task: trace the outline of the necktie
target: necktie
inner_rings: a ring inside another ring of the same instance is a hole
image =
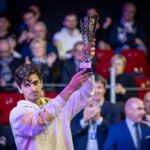
[[[135,146],[137,146],[137,150],[140,150],[141,142],[140,134],[139,125],[140,124],[136,123],[134,125],[135,129],[135,133],[137,145]]]

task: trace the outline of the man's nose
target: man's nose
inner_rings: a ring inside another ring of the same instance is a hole
[[[37,88],[33,85],[31,85],[31,91],[35,91],[36,89]]]

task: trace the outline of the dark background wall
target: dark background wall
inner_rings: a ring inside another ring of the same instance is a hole
[[[19,23],[21,20],[21,14],[23,10],[24,10],[30,5],[35,3],[39,6],[43,14],[44,21],[45,21],[49,29],[50,30],[54,32],[58,30],[61,26],[61,23],[64,15],[68,12],[75,12],[78,16],[80,18],[88,7],[93,6],[97,7],[98,10],[100,14],[101,19],[106,16],[110,16],[114,18],[116,18],[121,12],[121,8],[123,4],[124,3],[128,1],[126,0],[7,0],[7,12],[10,17],[11,21],[15,24]],[[137,17],[142,23],[147,36],[150,36],[150,8],[149,1],[147,0],[130,0],[135,3],[137,7],[138,13]]]

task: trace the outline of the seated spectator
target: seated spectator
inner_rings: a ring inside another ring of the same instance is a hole
[[[110,124],[114,124],[118,122],[119,122],[120,118],[119,110],[117,106],[105,100],[104,96],[106,91],[106,85],[107,85],[106,81],[103,77],[99,76],[96,76],[96,80],[95,91],[94,97],[92,99],[92,103],[91,103],[83,110],[77,114],[71,123],[71,128],[73,137],[74,145],[74,149],[77,150],[85,149],[90,150],[94,150],[94,148],[97,149],[93,146],[96,146],[98,150],[102,149],[105,139],[109,125]],[[89,134],[93,134],[93,136],[91,135]],[[95,141],[96,139],[97,141],[97,142]]]
[[[15,58],[12,53],[7,39],[5,38],[1,39],[0,40],[0,85],[1,91],[10,91],[15,90],[11,87],[8,87],[7,84],[9,83],[13,83],[14,79],[14,75],[13,77],[14,72],[18,66],[22,64],[23,63],[22,59]]]
[[[124,104],[128,98],[132,97],[136,97],[137,96],[137,92],[132,90],[133,91],[131,91],[126,88],[134,87],[135,89],[136,85],[136,84],[132,76],[125,73],[126,62],[126,58],[124,56],[120,55],[114,55],[111,60],[111,66],[114,67],[115,71],[116,88],[116,101],[119,105],[121,108],[122,117],[124,117]],[[107,93],[107,99],[110,100],[110,90],[108,90]],[[110,86],[110,80],[109,78],[108,83]]]
[[[22,58],[21,54],[18,52],[17,51],[16,47],[17,49],[17,39],[16,35],[12,34],[7,37],[8,41],[11,51],[11,52],[15,58]]]
[[[33,57],[32,56],[31,62],[33,62],[35,64],[39,65],[40,68],[42,73],[42,79],[44,83],[54,83],[57,77],[56,73],[57,65],[58,65],[57,62],[57,55],[53,52],[48,55],[46,53],[46,45],[45,41],[44,41],[40,39],[36,39],[32,41],[30,46]],[[52,90],[52,88],[46,88],[47,92],[49,90]]]
[[[131,98],[129,99],[128,99],[125,105],[125,107],[126,119],[123,121],[111,127],[110,129],[104,145],[104,150],[149,150],[150,146],[150,128],[142,123],[143,122],[142,119],[145,113],[144,109],[144,105],[141,99],[137,98]]]
[[[111,48],[108,42],[108,32],[111,25],[112,21],[110,17],[106,17],[105,20],[104,18],[102,22],[101,17],[100,19],[99,17],[99,22],[97,23],[95,37],[97,41],[96,46],[98,49],[103,50],[110,50]],[[96,8],[92,7],[90,8],[88,8],[86,13],[88,17],[89,16],[96,15],[96,14],[100,15],[99,14]],[[102,23],[101,24],[103,25],[100,25],[100,20]]]
[[[64,83],[68,83],[75,73],[78,72],[80,65],[81,60],[82,62],[82,55],[83,57],[82,51],[83,53],[82,48],[83,50],[84,46],[83,42],[78,42],[74,44],[74,47],[72,53],[72,58],[69,59],[64,61],[62,66],[61,73],[61,81],[59,82]]]
[[[33,36],[32,32],[31,32],[34,25],[37,21],[36,13],[33,11],[29,9],[27,10],[23,13],[23,22],[20,26],[19,24],[18,31],[19,36],[18,41],[18,42],[21,46],[22,45],[30,43],[33,38]]]
[[[137,49],[142,50],[146,53],[145,39],[145,35],[142,27],[140,23],[136,21],[135,17],[136,13],[136,7],[133,3],[129,2],[130,3],[127,3],[123,6],[122,15],[119,21],[114,22],[110,31],[109,40],[111,45],[115,50],[116,53],[120,53],[121,50],[125,49],[129,49],[133,48]]]
[[[0,38],[4,38],[8,36],[9,34],[10,23],[8,19],[5,15],[0,15]]]
[[[39,21],[40,22],[36,22],[33,27],[32,32],[32,36],[33,34],[32,40],[35,39],[41,39],[45,41],[46,45],[46,53],[49,54],[52,52],[54,52],[57,56],[57,51],[56,47],[52,45],[48,40],[47,42],[47,30],[46,26],[43,22]],[[27,44],[22,48],[22,55],[24,59],[27,55],[31,60],[32,58],[31,50],[29,44],[31,43]]]
[[[71,58],[71,53],[69,53],[73,48],[73,47],[76,42],[82,41],[82,36],[80,32],[77,28],[77,16],[75,14],[71,13],[72,14],[67,14],[64,19],[63,24],[64,27],[58,32],[54,34],[53,41],[54,45],[57,47],[58,51],[59,57],[61,60],[65,60]]]

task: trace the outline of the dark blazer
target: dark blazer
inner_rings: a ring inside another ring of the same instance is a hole
[[[104,120],[103,121],[97,128],[97,135],[99,150],[102,150],[103,146],[104,143],[106,138],[109,126],[111,123],[115,123],[119,121],[120,119],[119,109],[118,109],[116,105],[111,103],[107,101],[104,101],[104,103],[101,109],[101,115],[102,115]],[[88,135],[88,131],[89,127],[85,128],[87,129],[82,129],[81,124],[80,126],[80,121],[83,117],[83,110],[77,114],[71,122],[71,128],[73,140],[74,148],[76,150],[85,150],[87,145]]]
[[[128,40],[126,42],[122,43],[122,42],[118,40],[118,35],[120,31],[120,30],[124,30],[124,26],[122,25],[120,21],[115,21],[112,25],[110,29],[109,35],[108,38],[111,45],[114,49],[120,47],[121,47],[126,44],[130,45],[133,48],[137,48],[134,46],[136,46],[134,42],[134,41],[136,38],[140,38],[145,44],[146,42],[145,34],[143,28],[140,23],[136,22],[132,25],[132,26],[134,30],[134,32],[129,34],[127,34],[127,36]]]
[[[108,124],[114,124],[119,122],[120,120],[120,110],[117,104],[112,104],[114,103],[109,102],[106,100],[105,100],[101,108],[101,116],[106,120],[110,123]]]
[[[125,73],[122,74],[117,76],[116,79],[116,83],[118,83],[122,85],[123,87],[128,88],[133,87],[137,87],[133,77],[132,76]],[[123,102],[123,103],[127,101],[127,99],[133,97],[137,97],[138,95],[137,91],[129,91],[127,90],[125,94],[116,94],[116,102]],[[110,90],[107,90],[106,97],[109,101],[110,98]],[[108,84],[110,84],[110,78],[108,81]]]
[[[69,83],[70,80],[77,71],[77,69],[75,68],[77,68],[74,61],[74,58],[73,57],[63,62],[62,68],[61,71],[61,83]]]
[[[136,148],[134,144],[129,130],[127,126],[126,121],[123,121],[111,127],[108,134],[107,138],[104,145],[104,150],[136,150]],[[149,150],[150,148],[150,128],[149,128],[146,126],[142,124],[139,126],[141,126],[142,138],[141,146],[141,150]]]

